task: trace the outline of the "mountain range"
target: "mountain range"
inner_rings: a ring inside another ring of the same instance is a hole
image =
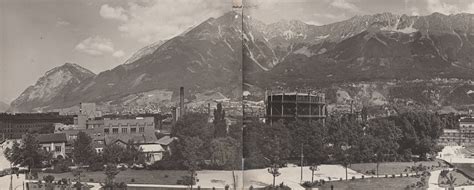
[[[140,102],[136,95],[140,93],[143,100],[151,96],[160,97],[152,100],[171,104],[177,100],[177,92],[180,86],[185,86],[188,101],[195,101],[205,96],[217,96],[239,100],[242,96],[242,91],[248,91],[257,99],[262,99],[262,90],[274,88],[313,88],[320,89],[336,96],[329,99],[334,103],[338,103],[338,96],[345,96],[370,105],[387,104],[400,99],[438,106],[470,104],[472,99],[467,92],[472,89],[470,80],[474,78],[473,66],[474,54],[474,15],[470,14],[443,15],[439,13],[423,16],[411,16],[386,13],[353,17],[343,21],[320,26],[310,25],[297,20],[283,21],[267,24],[251,17],[234,12],[229,12],[217,18],[211,18],[173,38],[155,43],[141,49],[123,64],[97,75],[75,64],[66,64],[47,72],[36,84],[26,89],[11,105],[11,109],[17,111],[48,110],[73,106],[81,102],[95,102],[101,104],[124,105],[130,102]],[[423,86],[431,86],[434,92],[440,92],[438,100],[422,101],[414,97],[426,92],[415,92],[411,95],[395,95],[394,87],[420,85],[420,79]],[[361,94],[367,95],[368,87],[371,92],[369,97],[364,99]],[[434,86],[446,86],[443,91]],[[455,85],[445,85],[453,83],[453,78],[457,81]]]

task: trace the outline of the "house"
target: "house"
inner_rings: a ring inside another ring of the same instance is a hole
[[[157,144],[141,144],[143,145],[139,145],[139,149],[141,149],[142,153],[145,154],[145,161],[147,165],[150,165],[156,162],[156,161],[160,161],[163,157],[163,155],[165,151],[161,145]]]
[[[65,158],[66,156],[66,147],[67,139],[65,134],[63,133],[55,133],[51,134],[39,134],[37,137],[38,142],[41,148],[47,151],[52,153],[53,158]]]
[[[164,136],[163,137],[157,140],[156,143],[157,144],[161,145],[165,151],[169,152],[170,150],[170,144],[177,139],[176,137]]]

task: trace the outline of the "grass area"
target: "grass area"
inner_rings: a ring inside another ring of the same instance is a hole
[[[449,171],[447,174],[448,178],[452,173],[452,175],[456,180],[454,184],[454,186],[472,185],[472,181],[470,180],[464,175],[463,174],[456,171]],[[446,182],[447,180],[444,176],[443,178],[440,174],[438,181],[441,187],[449,187],[448,183],[447,185]]]
[[[404,177],[402,178],[370,178],[353,180],[345,181],[338,181],[328,182],[323,185],[319,187],[318,186],[319,190],[331,190],[331,186],[332,184],[335,190],[367,190],[372,189],[395,190],[402,190],[406,188],[406,186],[415,183],[421,179],[414,177]]]
[[[188,175],[187,171],[167,170],[137,170],[127,169],[129,170],[121,171],[116,177],[116,182],[125,182],[131,184],[155,184],[172,185],[176,185],[177,181],[178,180],[182,179],[182,176]],[[86,182],[91,182],[90,179],[93,179],[93,182],[105,182],[106,177],[103,171],[96,172],[84,172],[82,176],[86,177],[81,177],[81,181]],[[38,175],[39,179],[43,179],[43,176],[51,175],[55,177],[55,181],[64,178],[73,180],[75,178],[71,172],[66,173],[55,174],[49,173],[39,173]],[[131,182],[133,178],[134,182]]]
[[[431,168],[434,166],[435,167],[444,166],[444,162],[439,161],[423,161],[421,162],[390,162],[380,163],[379,168],[379,175],[383,175],[387,174],[389,175],[394,174],[398,175],[402,173],[404,174],[407,173],[414,173],[408,169],[407,168],[421,164],[424,166],[427,166]],[[372,170],[376,170],[376,163],[358,163],[356,164],[350,164],[349,168],[363,174],[367,174],[371,173]]]
[[[468,163],[453,163],[454,167],[458,169],[459,170],[463,171],[464,173],[472,178],[474,177],[474,164]]]

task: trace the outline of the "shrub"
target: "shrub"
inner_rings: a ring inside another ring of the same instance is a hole
[[[131,182],[135,182],[135,179],[133,178],[132,177]]]
[[[89,182],[94,182],[94,179],[93,178],[89,178]]]
[[[54,180],[55,179],[54,176],[50,175],[46,175],[48,176],[44,176],[43,179],[46,183],[52,183]]]
[[[96,162],[92,163],[88,169],[88,170],[93,171],[102,171],[104,170],[104,166],[103,163],[99,162]]]
[[[388,175],[386,173],[385,178],[388,178]]]
[[[356,179],[355,176],[351,176],[353,177],[350,179],[355,180]]]
[[[395,178],[395,174],[392,174],[392,178]]]
[[[365,177],[363,174],[361,178],[364,179]]]

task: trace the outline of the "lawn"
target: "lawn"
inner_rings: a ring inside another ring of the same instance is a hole
[[[448,177],[452,174],[453,176],[456,180],[454,184],[454,186],[472,185],[472,181],[470,180],[464,175],[463,174],[456,171],[449,171],[447,175]],[[443,178],[440,174],[438,181],[441,187],[447,187],[450,186],[446,184],[447,179],[444,176]]]
[[[181,177],[188,174],[186,171],[166,170],[137,170],[127,169],[129,170],[121,171],[116,177],[116,182],[125,182],[131,184],[155,184],[172,185],[176,185],[177,181],[181,179]],[[86,182],[92,182],[91,179],[95,182],[105,182],[106,177],[103,171],[99,171],[97,172],[84,172],[81,178],[81,181]],[[62,178],[69,178],[72,180],[75,178],[71,172],[66,173],[55,174],[49,173],[38,173],[39,179],[43,179],[43,176],[52,175],[55,177],[55,180],[58,180]]]
[[[402,173],[414,173],[409,170],[407,170],[408,167],[417,166],[420,164],[424,165],[422,166],[434,167],[432,166],[437,167],[441,164],[442,166],[446,165],[442,162],[434,161],[424,161],[420,162],[390,162],[380,163],[379,168],[379,175],[383,175],[387,174],[389,175],[394,174],[398,175]],[[364,174],[368,174],[367,172],[372,170],[376,170],[376,163],[358,163],[356,164],[352,164],[348,167],[360,173]]]
[[[464,173],[472,178],[474,177],[474,164],[470,163],[453,163],[454,167],[458,169],[459,170],[463,171]]]
[[[331,190],[331,185],[333,185],[335,190],[370,190],[374,189],[393,190],[404,190],[408,184],[409,185],[415,183],[421,179],[413,177],[404,177],[402,178],[370,178],[353,180],[345,181],[339,181],[327,182],[322,186],[317,188],[321,190]]]

